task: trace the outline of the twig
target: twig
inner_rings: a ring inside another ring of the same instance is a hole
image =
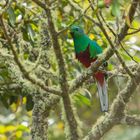
[[[128,52],[124,47],[122,43],[120,41],[120,45],[126,53],[134,62],[138,64],[138,63],[134,58],[131,54],[130,56],[130,52],[129,54]]]
[[[114,47],[112,40],[111,42],[110,38],[107,33],[104,27],[98,14],[98,12],[96,15],[98,20],[100,24],[100,29],[101,29],[108,40],[110,44],[110,45],[117,56],[120,62],[124,68],[131,78],[133,78],[133,74],[132,73],[126,65],[119,53],[116,47],[115,45]],[[119,39],[118,40],[117,35],[115,41],[116,45],[119,44],[120,41],[118,41]],[[93,2],[92,4],[91,0],[87,0],[90,2],[92,10],[93,9],[94,11]]]
[[[89,77],[93,75],[93,73],[95,73],[99,67],[102,63],[102,62],[106,61],[114,54],[112,48],[108,48],[105,53],[104,52],[102,56],[99,56],[99,58],[97,62],[91,65],[91,66],[87,71],[83,73],[78,77],[74,80],[70,87],[70,93],[72,93],[73,92],[81,86],[82,86],[83,82],[85,82]],[[114,45],[110,39],[108,35],[109,34],[107,34],[104,32],[103,32],[105,35],[111,47],[111,45]],[[124,39],[123,38],[125,37],[124,35],[121,35],[122,34],[126,33],[123,31],[121,31],[120,34],[122,37],[124,37],[120,39],[120,41]],[[95,22],[91,17],[86,15],[87,16],[83,15],[87,18],[88,16],[88,19],[92,21],[93,23]],[[132,14],[130,15],[133,16],[135,12],[134,10],[130,10],[134,13]],[[117,45],[119,44],[115,44],[115,47],[119,46]],[[98,27],[100,27],[100,24],[97,24]],[[127,28],[128,29],[124,31],[128,32],[126,31],[130,28]],[[81,8],[76,9],[78,10]],[[124,25],[127,26],[127,24]],[[122,27],[125,28],[127,27]],[[75,6],[74,8],[76,8]],[[130,9],[132,9],[131,7]]]
[[[128,33],[126,34],[128,35],[132,35],[136,33],[140,32],[140,28],[135,31]]]
[[[79,8],[79,5],[78,5],[72,1],[70,0],[68,0],[69,4],[76,10],[81,13],[83,13],[83,16],[87,18],[88,19],[92,20],[92,21],[95,25],[99,26],[99,23],[97,21],[93,20],[93,18],[89,17],[91,16],[86,15],[86,13],[90,6],[90,4],[87,8],[87,9],[86,8],[84,12],[83,10],[80,6]]]
[[[140,116],[134,115],[127,115],[127,114],[121,119],[120,124],[123,124],[135,126],[140,126]]]
[[[58,36],[63,33],[71,27],[69,26],[71,26],[80,19],[78,18],[80,17],[77,18],[66,27],[63,29],[57,32],[57,34]]]
[[[91,17],[85,14],[84,17],[85,17],[89,20],[93,22],[96,26],[100,27],[100,23],[99,23],[96,21]]]
[[[139,2],[139,0],[133,0],[132,4],[129,11],[128,15],[130,22],[131,24],[134,18],[134,15],[138,4]],[[127,22],[124,23],[126,24],[122,27],[121,32],[118,36],[118,39],[121,40],[126,36],[129,28],[129,24],[128,26]]]
[[[100,121],[95,124],[92,128],[90,132],[88,134],[83,140],[98,140],[107,132],[115,125],[118,124],[126,124],[135,125],[132,122],[133,119],[133,122],[137,122],[137,124],[140,124],[140,120],[135,118],[135,121],[133,117],[128,116],[124,117],[124,111],[126,104],[129,100],[132,94],[133,94],[137,87],[140,83],[140,66],[138,71],[135,76],[137,77],[137,85],[135,84],[134,79],[131,79],[127,84],[126,88],[125,88],[121,91],[120,92],[115,99],[112,104],[111,108],[111,112],[105,116],[104,117],[103,119],[99,118]]]
[[[118,51],[114,46],[113,48],[115,53],[118,58],[118,59],[122,65],[125,70],[131,78],[133,78],[133,74],[130,69],[129,69],[121,56]]]
[[[38,5],[45,10],[49,9],[49,7],[44,3],[39,0],[31,0],[34,2]]]
[[[66,31],[66,30],[70,28],[71,25],[72,27],[72,25],[83,17],[90,7],[89,5],[77,18],[66,27],[63,29],[59,31],[58,31],[57,35],[59,35]]]
[[[114,36],[116,37],[117,35],[113,30],[107,23],[103,16],[101,11],[99,11],[100,16],[105,24]],[[132,57],[134,56],[131,56],[129,52],[124,48],[120,40],[118,40],[120,45],[122,48],[131,59],[136,63],[139,63]]]
[[[114,122],[119,122],[124,115],[124,111],[125,107],[134,91],[136,90],[136,88],[140,83],[140,66],[138,66],[137,72],[133,78],[128,82],[126,88],[121,91],[118,95],[116,99],[114,100],[112,105],[111,107],[111,111],[108,116],[107,114],[104,118],[106,118],[106,122],[105,124],[104,120],[100,120],[102,121],[98,123],[93,126],[93,128],[83,140],[98,140],[108,131],[115,125]],[[131,6],[129,13],[132,12],[130,15],[133,16],[136,10],[137,4],[134,3],[137,2],[140,0],[133,0],[133,2],[134,2]],[[123,37],[118,39],[122,40],[125,36],[127,31],[130,29],[124,26],[128,26],[125,24],[120,33],[120,36]],[[97,128],[97,127],[101,128],[101,131],[100,130],[95,128]],[[137,84],[136,86],[135,82],[136,80]],[[116,120],[112,122],[112,119]],[[135,9],[131,8],[134,7],[135,7]],[[130,18],[133,19],[133,17]],[[101,132],[102,132],[103,133],[99,133]]]
[[[77,11],[81,11],[81,7],[71,0],[68,0],[69,4]]]
[[[100,16],[107,27],[114,36],[116,36],[116,34],[106,21],[104,17],[103,16],[102,11],[100,9],[99,14]]]

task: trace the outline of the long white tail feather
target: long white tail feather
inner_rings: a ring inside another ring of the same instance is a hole
[[[98,81],[97,80],[98,93],[100,100],[101,109],[103,112],[107,112],[108,110],[108,99],[107,86],[105,79],[104,78],[104,82],[102,87]]]

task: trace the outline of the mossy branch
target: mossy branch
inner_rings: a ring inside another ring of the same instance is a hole
[[[100,24],[99,28],[101,29],[108,41],[111,47],[116,55],[118,59],[122,65],[123,67],[131,78],[133,78],[133,74],[127,66],[123,59],[119,53],[117,49],[119,47],[117,47],[123,39],[123,37],[118,39],[118,38],[116,35],[115,38],[116,36],[115,41],[115,46],[114,44],[111,40],[106,31],[102,22],[100,18],[100,14],[96,13],[96,16]],[[93,11],[94,11],[94,9],[93,4],[91,0],[88,0],[90,4]],[[134,16],[134,14],[137,7],[136,6],[134,11],[134,8],[133,11],[130,12],[134,12],[134,13],[130,15],[133,16]],[[121,32],[125,34],[127,33],[123,32]],[[127,32],[127,31],[129,28],[125,31]],[[133,21],[131,20],[130,20],[131,22]],[[133,7],[132,5],[131,7]],[[131,10],[131,8],[129,9]]]
[[[140,67],[138,67],[137,71],[133,77],[128,81],[126,88],[121,91],[113,102],[110,113],[105,116],[104,119],[99,122],[93,126],[93,128],[84,139],[85,140],[97,140],[99,139],[115,125],[115,124],[120,123],[121,118],[123,118],[124,117],[124,113],[125,107],[129,100],[131,96],[134,92],[137,87],[140,83]],[[138,0],[133,0],[132,4],[130,8],[129,13],[130,20],[132,23],[134,15],[138,4]],[[124,38],[129,28],[127,24],[125,24],[121,31],[119,35],[119,41],[122,41]],[[104,31],[103,32],[108,40],[111,46],[112,41],[111,43],[110,40]],[[125,117],[128,119],[124,119],[127,120],[132,119],[132,117]],[[135,118],[135,121],[138,122],[139,122],[139,120]],[[103,29],[105,29],[104,28],[100,28]],[[112,51],[112,53],[111,56],[113,53]],[[129,122],[128,125],[130,122],[129,120]],[[137,86],[136,84],[137,82]]]
[[[39,95],[37,96],[36,94],[34,97],[34,105],[32,119],[33,117],[32,124],[32,128],[31,132],[32,136],[32,140],[47,140],[48,138],[48,119],[50,112],[50,108],[51,110],[50,106],[47,106],[45,105],[47,101],[45,102],[42,100],[40,99],[43,98]],[[47,97],[46,98],[47,100]]]
[[[123,124],[126,125],[124,124],[129,125],[136,126],[140,126],[140,116],[136,115],[127,115],[127,114],[121,119],[120,124]]]
[[[70,133],[69,138],[71,140],[78,140],[80,136],[79,137],[78,130],[78,125],[76,120],[74,114],[72,107],[71,102],[69,95],[69,86],[67,80],[67,75],[65,65],[64,59],[60,47],[58,40],[57,31],[55,29],[54,24],[52,20],[51,10],[48,7],[51,7],[51,3],[48,1],[46,1],[47,4],[47,7],[45,7],[44,7],[46,4],[42,5],[42,3],[41,2],[37,0],[32,0],[45,11],[47,16],[48,27],[50,35],[52,42],[52,44],[56,58],[58,65],[60,80],[59,80],[62,92],[62,96],[64,108],[66,115],[66,119],[68,123]],[[66,124],[65,127],[67,126]]]
[[[0,20],[2,27],[5,37],[6,38],[8,43],[11,48],[12,54],[13,52],[14,60],[18,66],[24,77],[31,82],[31,83],[36,85],[40,87],[44,90],[51,93],[56,95],[60,95],[61,93],[61,91],[59,90],[54,89],[47,86],[45,84],[42,80],[32,77],[25,68],[21,61],[20,60],[16,51],[16,49],[13,43],[12,42],[10,37],[9,36],[4,22],[3,19],[2,14],[0,17]]]
[[[117,54],[117,55],[120,59],[119,59],[122,65],[125,69],[128,74],[132,77],[133,77],[133,75],[131,71],[129,69],[124,62],[122,58],[120,58],[120,55],[118,55],[118,51],[114,48],[117,48],[119,44],[124,38],[125,36],[120,34],[126,34],[123,29],[123,28],[127,28],[124,30],[127,32],[129,28],[123,27],[122,28],[122,29],[119,35],[123,36],[121,37],[123,38],[119,38],[119,40],[114,44],[111,40],[99,19],[99,23],[97,22],[89,16],[88,15],[84,15],[87,19],[91,20],[93,23],[97,23],[96,25],[102,30],[109,43],[111,47],[112,48],[108,48],[105,53],[104,52],[102,56],[99,56],[99,58],[97,62],[92,64],[90,68],[85,72],[83,73],[78,77],[77,77],[71,85],[70,88],[70,93],[71,93],[81,86],[82,86],[83,82],[85,82],[92,74],[93,76],[93,72],[96,72],[103,62],[108,60],[114,53],[113,49],[114,50],[115,50]],[[133,21],[133,17],[135,13],[136,8],[138,3],[136,2],[134,2],[130,8],[129,14],[131,21],[130,19],[131,23]],[[77,4],[73,4],[73,3],[72,1],[73,6],[75,9],[81,12],[82,12],[82,10]],[[90,0],[89,1],[92,7],[93,9],[93,7]],[[123,26],[128,26],[127,23]],[[135,6],[135,11],[134,8],[134,4]]]
[[[102,118],[102,117],[98,119],[97,123],[93,126],[91,131],[88,134],[83,140],[98,140],[107,132],[114,126],[117,124],[121,124],[136,125],[140,123],[140,119],[139,118],[126,115],[126,117],[124,112],[126,104],[128,103],[130,98],[136,89],[137,87],[140,83],[140,65],[139,67],[136,73],[135,72],[135,77],[138,77],[136,78],[132,78],[127,84],[126,88],[119,92],[117,96],[114,100],[111,106],[111,111],[106,115]],[[137,81],[137,85],[135,84],[135,80]]]

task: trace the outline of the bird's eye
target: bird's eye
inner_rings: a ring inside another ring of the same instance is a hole
[[[78,31],[78,28],[74,29],[77,31]]]

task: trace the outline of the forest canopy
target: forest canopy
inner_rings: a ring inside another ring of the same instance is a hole
[[[58,140],[113,140],[136,140],[140,139],[139,125],[140,125],[140,104],[139,100],[140,80],[140,0],[41,0],[1,0],[0,3],[0,139],[3,140]],[[103,53],[98,56],[96,62],[93,62],[89,68],[85,68],[75,57],[75,50],[73,40],[70,34],[70,29],[73,25],[81,27],[90,39],[96,41],[99,46],[103,49]],[[107,75],[107,86],[109,102],[109,112],[101,112],[100,102],[98,94],[98,89],[93,74],[100,70],[104,62],[108,63],[107,68],[103,70]]]

